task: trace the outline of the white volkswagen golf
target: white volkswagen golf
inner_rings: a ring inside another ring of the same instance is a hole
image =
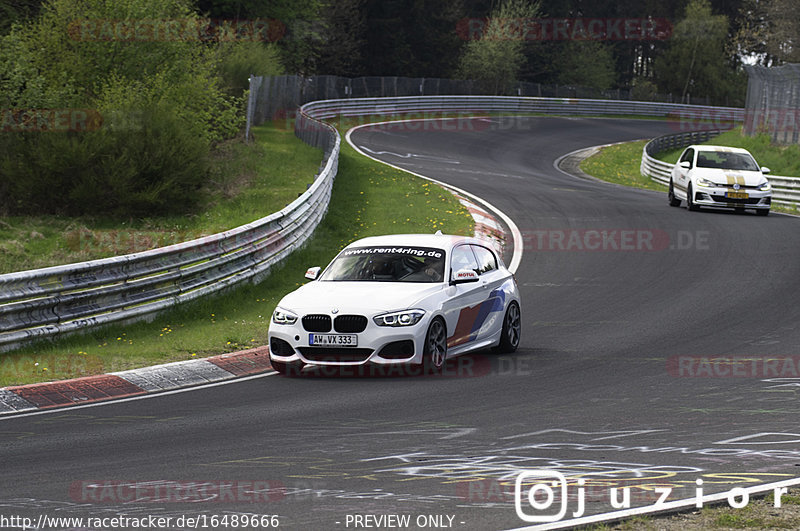
[[[283,298],[274,311],[269,329],[270,360],[273,368],[281,374],[296,375],[305,365],[330,366],[417,364],[433,372],[441,372],[447,359],[475,350],[492,347],[511,353],[519,346],[521,327],[520,299],[515,280],[496,251],[479,239],[438,234],[391,235],[361,239],[344,248],[320,275],[320,267],[309,268],[305,277],[313,280]]]
[[[669,205],[678,207],[684,199],[689,210],[698,210],[700,206],[731,208],[739,210],[754,209],[758,215],[768,215],[771,206],[772,188],[764,175],[770,172],[769,168],[759,166],[748,151],[740,148],[706,145],[692,145],[685,149],[672,171],[669,188]]]

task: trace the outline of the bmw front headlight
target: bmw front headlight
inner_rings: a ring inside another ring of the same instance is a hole
[[[379,326],[389,326],[394,327],[411,326],[420,321],[425,314],[425,311],[420,309],[411,309],[402,311],[386,313],[373,317],[373,321]]]
[[[298,317],[292,312],[279,307],[273,312],[272,319],[273,323],[283,325],[291,325],[296,322]]]

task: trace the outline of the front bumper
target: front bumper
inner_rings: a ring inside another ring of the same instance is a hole
[[[270,358],[286,364],[301,362],[307,365],[340,366],[350,366],[370,364],[388,365],[417,364],[422,363],[422,356],[425,334],[430,319],[423,319],[414,325],[406,327],[392,327],[378,326],[371,321],[363,332],[355,334],[358,338],[357,346],[352,347],[338,346],[314,346],[309,344],[310,332],[305,330],[299,318],[296,324],[290,325],[277,325],[272,323],[269,330]]]
[[[762,191],[751,189],[744,189],[736,190],[732,188],[720,187],[706,187],[699,186],[693,191],[694,196],[693,200],[696,205],[721,208],[748,209],[770,209],[771,205],[772,191]],[[727,197],[727,193],[745,193],[749,196],[745,198]]]

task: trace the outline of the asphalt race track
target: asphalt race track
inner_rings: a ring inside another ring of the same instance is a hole
[[[524,526],[514,507],[514,480],[521,471],[540,468],[584,478],[586,514],[610,512],[609,487],[630,487],[631,507],[654,505],[661,487],[673,488],[668,500],[695,497],[698,479],[705,494],[800,477],[800,308],[800,220],[791,216],[703,212],[668,207],[666,194],[630,189],[569,176],[554,168],[554,160],[570,151],[594,145],[671,133],[667,122],[611,119],[575,119],[535,117],[380,125],[355,131],[352,140],[375,157],[456,186],[486,199],[514,220],[525,238],[524,254],[516,276],[522,292],[524,328],[521,347],[514,355],[476,354],[451,364],[446,377],[416,376],[360,377],[311,374],[295,379],[267,376],[232,384],[126,402],[0,420],[2,514],[108,518],[124,514],[172,517],[173,527],[178,517],[250,515],[278,515],[281,529],[396,528],[408,516],[411,529],[506,529]],[[578,510],[577,486],[572,485],[566,517]],[[538,512],[524,499],[525,514],[554,514],[558,504]]]

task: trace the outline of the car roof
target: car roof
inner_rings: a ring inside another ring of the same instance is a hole
[[[363,238],[351,243],[346,247],[385,246],[414,246],[438,248],[448,250],[457,245],[463,243],[470,243],[492,248],[490,244],[472,237],[441,234],[393,234]]]
[[[687,147],[692,148],[698,151],[725,152],[730,152],[750,154],[746,149],[727,146],[708,145],[702,144],[704,145],[692,145]]]

